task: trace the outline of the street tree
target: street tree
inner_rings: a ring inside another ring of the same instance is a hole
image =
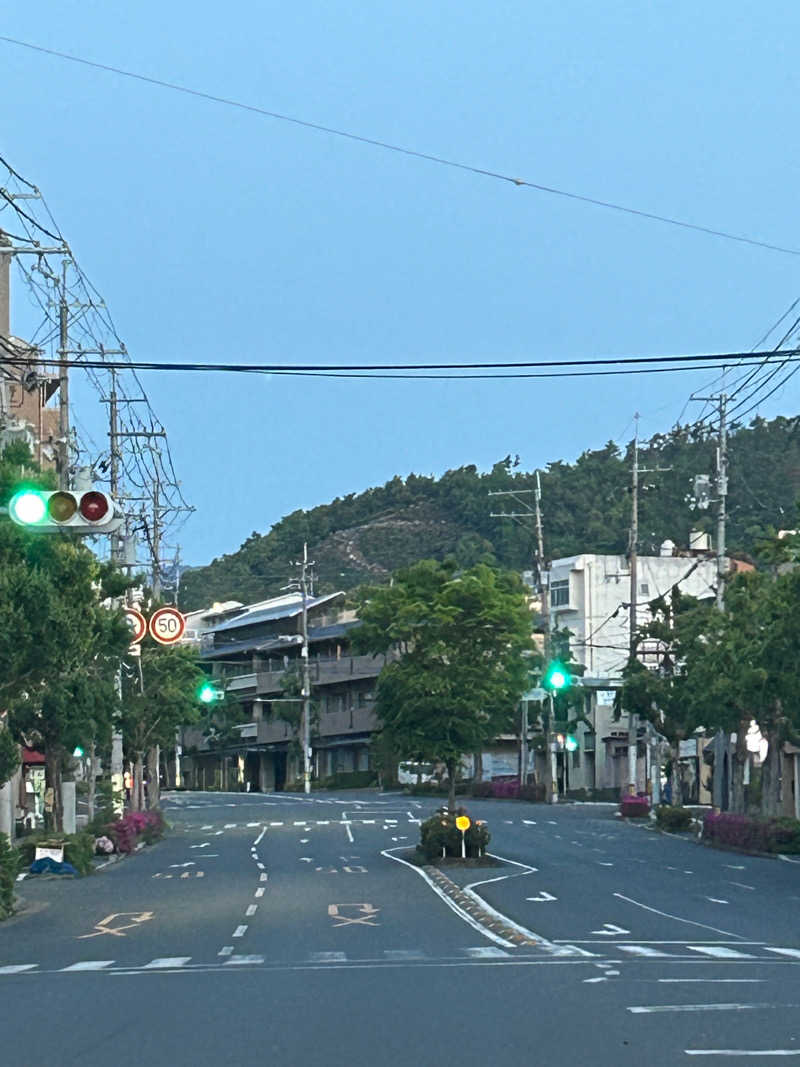
[[[205,676],[198,665],[195,650],[179,646],[162,646],[153,642],[142,644],[140,656],[127,659],[123,672],[121,725],[126,749],[135,766],[134,776],[135,784],[132,805],[136,811],[144,807],[143,776],[146,752],[156,750],[157,746],[166,747],[173,746],[178,728],[200,721],[203,711],[197,695]],[[151,807],[157,806],[159,798],[159,778],[157,761],[153,758],[148,763],[150,786],[149,802]]]
[[[505,730],[513,728],[515,710],[528,683],[528,662],[522,654],[532,650],[531,622],[523,586],[517,575],[480,564],[460,572],[455,562],[424,561],[396,573],[391,586],[367,588],[360,594],[359,615],[363,623],[353,633],[353,646],[362,653],[397,655],[382,670],[378,680],[376,710],[382,725],[407,758],[444,763],[449,777],[449,809],[455,810],[455,784],[459,762],[465,754],[474,752]]]

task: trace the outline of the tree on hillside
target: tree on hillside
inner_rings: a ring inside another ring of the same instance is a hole
[[[374,587],[363,591],[358,612],[363,624],[352,633],[356,651],[375,654],[398,650],[400,658],[385,665],[378,680],[376,710],[380,721],[407,758],[441,762],[447,767],[450,789],[448,801],[450,810],[455,810],[455,782],[461,756],[476,751],[502,731],[512,727],[515,710],[528,683],[528,662],[522,654],[532,649],[531,622],[522,583],[516,575],[481,564],[459,573],[454,564],[427,560],[397,573],[390,587]]]

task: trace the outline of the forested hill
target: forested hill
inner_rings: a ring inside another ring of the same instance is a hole
[[[504,565],[521,570],[531,567],[534,539],[531,525],[490,517],[492,511],[523,509],[510,498],[489,498],[489,491],[533,489],[535,479],[509,456],[485,474],[470,465],[448,472],[438,479],[413,474],[305,511],[299,510],[283,518],[266,534],[253,533],[235,553],[220,557],[207,566],[186,571],[182,577],[181,606],[189,611],[226,598],[250,602],[277,594],[286,583],[306,539],[317,573],[316,593],[351,588],[361,583],[386,581],[392,570],[421,558],[455,555],[466,563],[493,556]],[[541,476],[546,555],[551,559],[583,552],[624,553],[627,548],[630,500],[631,445],[623,452],[611,442],[603,449],[585,452],[575,463],[551,462]],[[800,489],[800,420],[781,418],[735,429],[730,438],[728,545],[732,551],[747,555],[770,529],[793,526]],[[692,507],[693,476],[714,472],[716,443],[708,434],[689,427],[658,436],[640,450],[641,466],[670,468],[662,473],[641,476],[640,551],[655,554],[664,538],[687,546],[690,527],[713,531],[713,508],[701,512]]]

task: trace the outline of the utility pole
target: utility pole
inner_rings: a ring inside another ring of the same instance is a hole
[[[110,450],[110,493],[113,500],[117,503],[119,499],[119,465],[118,424],[118,414],[116,384],[116,370],[111,368],[111,389],[109,399],[109,428]],[[111,558],[113,563],[119,563],[121,558],[121,535],[116,532],[111,534]]]
[[[67,263],[65,259],[62,265],[62,275],[59,300],[59,433],[58,456],[58,480],[60,489],[69,489],[69,448],[70,426],[69,399],[69,358],[68,311],[66,281]]]
[[[727,569],[725,557],[726,545],[726,524],[727,470],[727,394],[721,393],[719,400],[720,423],[719,442],[717,453],[717,496],[718,500],[716,553],[717,559],[717,577],[716,606],[720,611],[724,611],[724,597]]]
[[[635,431],[632,476],[632,506],[629,553],[630,579],[629,630],[629,656],[631,663],[636,655],[637,604],[638,594],[638,509],[639,475],[639,412],[635,416]],[[637,778],[638,716],[630,710],[628,728],[628,792],[632,795],[636,794]]]
[[[532,490],[515,490],[490,492],[488,496],[512,496],[524,510],[517,512],[490,513],[490,517],[510,518],[525,524],[523,520],[534,521],[537,542],[536,563],[537,586],[540,595],[541,611],[544,621],[544,649],[545,663],[549,659],[550,633],[549,590],[544,555],[540,472],[536,470],[536,488]],[[549,703],[550,711],[546,736],[546,757],[549,765],[550,783],[547,799],[551,802],[557,802],[557,756],[551,749],[551,742],[554,707],[551,693]],[[521,704],[520,756],[520,785],[527,784],[527,769],[529,757],[528,734],[528,700],[522,699]],[[530,507],[528,500],[519,499],[532,493],[534,497],[534,508]]]
[[[302,646],[301,650],[302,668],[302,732],[304,793],[308,794],[311,790],[311,753],[310,732],[311,702],[308,635],[307,600],[308,592],[308,562],[307,543],[304,542],[300,584],[302,597],[302,613],[301,617],[302,631]]]
[[[160,497],[160,484],[157,477],[153,485],[153,517],[151,545],[152,553],[152,591],[154,600],[158,599],[161,594],[160,551],[161,534]]]

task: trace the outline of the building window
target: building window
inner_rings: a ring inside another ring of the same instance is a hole
[[[581,754],[580,749],[575,749],[572,754],[572,765],[573,769],[578,769],[580,766],[581,758],[580,760]]]
[[[640,583],[639,590],[640,594],[647,596],[649,595],[649,583]]]
[[[550,603],[551,607],[555,607],[564,606],[569,604],[569,579],[565,579],[552,582],[550,588]]]

